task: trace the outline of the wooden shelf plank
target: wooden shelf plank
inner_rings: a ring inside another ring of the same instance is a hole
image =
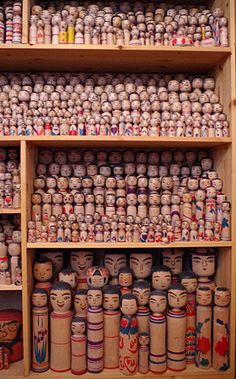
[[[214,242],[211,241],[207,242],[203,241],[198,241],[194,242],[190,241],[191,242],[176,242],[168,244],[154,243],[129,243],[123,242],[125,243],[120,242],[116,243],[83,243],[79,242],[79,243],[58,242],[52,243],[27,243],[27,248],[30,249],[145,249],[147,248],[154,249],[181,248],[195,248],[206,247],[217,248],[224,247],[222,248],[232,247],[232,241],[224,242],[226,241]]]
[[[3,214],[21,214],[21,208],[0,208],[0,215]]]
[[[17,286],[13,284],[11,285],[0,285],[0,291],[22,291],[22,286]]]
[[[128,72],[186,72],[184,73],[192,72],[205,73],[224,62],[231,53],[230,47],[213,47],[209,48],[197,47],[141,46],[85,45],[32,45],[27,44],[15,45],[10,45],[2,44],[0,47],[0,70],[7,71],[15,71],[17,61],[17,71],[93,71],[100,72],[105,71]]]

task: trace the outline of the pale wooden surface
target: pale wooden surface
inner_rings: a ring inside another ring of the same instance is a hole
[[[20,214],[21,212],[21,208],[0,208],[0,215],[3,214]]]

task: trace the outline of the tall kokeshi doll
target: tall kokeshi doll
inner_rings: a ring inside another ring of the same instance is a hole
[[[32,370],[36,372],[43,372],[49,370],[49,349],[48,345],[49,341],[48,315],[48,298],[46,290],[42,289],[34,289],[32,296],[32,302],[33,306],[32,311]]]
[[[137,320],[135,315],[137,311],[137,302],[136,298],[133,294],[130,293],[122,295],[120,303],[120,308],[123,315],[120,324],[120,332],[119,355],[119,368],[122,373],[126,375],[133,375],[137,373],[138,367],[138,331]]]
[[[103,298],[104,320],[104,368],[112,369],[119,367],[119,333],[121,313],[119,309],[119,303],[120,291],[118,286],[108,285],[103,288]]]
[[[157,289],[151,292],[149,302],[150,309],[152,313],[150,316],[150,346],[149,363],[149,367],[150,371],[156,374],[166,371],[167,364],[166,355],[166,318],[165,313],[167,305],[166,292],[162,290]]]
[[[190,271],[183,271],[179,276],[180,283],[184,286],[187,292],[187,296],[186,315],[186,364],[195,364],[196,336],[196,291],[198,283],[197,279],[197,275]]]
[[[216,287],[214,295],[214,301],[215,305],[213,309],[213,367],[218,370],[222,371],[226,371],[229,367],[229,314],[230,293],[228,289],[223,287]]]
[[[215,288],[215,284],[214,282],[210,277],[215,274],[215,261],[216,253],[214,249],[199,248],[192,252],[192,270],[198,277],[198,285],[205,286],[207,286],[213,290]]]
[[[72,291],[71,287],[68,283],[60,282],[56,282],[52,287],[50,294],[50,300],[53,310],[50,315],[51,338],[50,359],[50,367],[53,371],[62,372],[69,370],[71,367],[71,345],[70,341],[71,333],[71,322],[73,314],[72,311],[70,311],[72,299]]]
[[[48,294],[49,294],[51,287],[52,286],[51,281],[53,277],[53,265],[51,260],[45,257],[43,257],[38,259],[34,262],[33,271],[34,277],[37,281],[35,285],[35,288],[41,288],[46,290]]]
[[[163,265],[164,265],[170,268],[172,273],[172,284],[177,284],[178,282],[178,276],[182,270],[183,268],[183,258],[184,252],[180,249],[167,249],[162,251],[163,261]]]
[[[153,257],[151,253],[131,253],[130,256],[129,264],[133,271],[134,277],[137,279],[146,279],[151,276],[151,272],[153,263]]]
[[[149,341],[150,343],[149,333],[141,333],[139,336],[139,367],[138,369],[140,373],[144,374],[148,373],[149,369]]]
[[[136,296],[138,304],[138,307],[136,315],[138,326],[138,330],[139,334],[144,333],[149,333],[149,320],[150,310],[148,305],[151,288],[150,283],[144,280],[138,280],[140,281],[135,281],[133,285],[132,293]]]
[[[229,241],[231,238],[231,221],[230,216],[231,206],[230,202],[226,201],[223,201],[221,205],[222,214],[221,231],[221,240],[225,241]]]
[[[186,367],[185,347],[186,325],[186,315],[185,308],[187,301],[187,292],[183,285],[179,284],[171,285],[168,291],[168,300],[169,308],[167,314],[167,365],[168,369],[175,371],[183,371]]]
[[[86,335],[86,322],[83,318],[76,316],[72,319],[71,329],[72,333],[71,338],[71,372],[76,375],[80,375],[84,374],[87,370],[87,361],[86,340],[87,340]]]
[[[93,264],[93,252],[91,251],[84,250],[80,251],[75,251],[71,252],[70,257],[70,263],[72,270],[76,271],[78,275],[78,282],[77,287],[78,289],[83,288],[88,288],[86,276],[86,272],[88,268],[90,268]]]
[[[104,265],[109,271],[111,279],[109,284],[116,285],[118,284],[118,278],[119,270],[122,268],[127,266],[127,255],[124,253],[105,253],[104,258]]]
[[[207,369],[211,367],[211,359],[212,351],[211,353],[212,345],[212,305],[211,307],[212,299],[212,290],[208,287],[199,286],[197,289],[196,298],[197,305],[196,316],[196,366],[203,369]]]

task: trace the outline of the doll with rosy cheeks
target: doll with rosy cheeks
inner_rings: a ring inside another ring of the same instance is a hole
[[[120,287],[120,291],[122,295],[127,293],[131,293],[131,289],[133,282],[133,270],[129,267],[122,267],[124,268],[120,268],[118,275],[118,283]]]
[[[76,316],[82,317],[82,318],[86,319],[87,317],[87,310],[88,306],[87,299],[87,292],[88,290],[84,288],[82,288],[77,290],[76,290],[74,294],[74,308]]]

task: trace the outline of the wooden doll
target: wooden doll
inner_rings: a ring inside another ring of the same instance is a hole
[[[127,263],[127,255],[124,253],[105,253],[104,256],[104,265],[109,271],[110,276],[111,278],[109,284],[116,285],[118,284],[118,275],[119,271],[122,267],[126,267]]]
[[[57,251],[44,251],[40,252],[40,258],[42,258],[44,257],[51,260],[53,265],[53,274],[54,278],[56,278],[58,274],[63,268],[63,252]]]
[[[176,284],[170,286],[168,290],[168,300],[169,308],[167,314],[167,328],[168,332],[167,337],[167,365],[168,369],[175,371],[183,371],[186,367],[185,347],[186,325],[186,314],[184,308],[186,306],[187,298],[187,292],[185,288],[180,284]]]
[[[78,316],[74,316],[72,320],[71,327],[72,334],[71,337],[71,372],[76,375],[80,375],[84,374],[87,370],[87,361],[86,342],[87,338],[86,337],[86,321],[82,318]]]
[[[168,289],[171,284],[172,278],[172,274],[171,270],[168,266],[162,265],[157,265],[159,266],[154,266],[152,269],[152,286],[154,289],[163,290],[168,290]]]
[[[75,315],[81,318],[87,319],[87,310],[88,306],[87,299],[87,292],[88,290],[84,288],[82,288],[77,290],[76,290],[74,294],[74,305]]]
[[[49,336],[48,313],[48,296],[46,290],[40,288],[36,288],[33,292],[32,297],[32,302],[33,306],[32,311],[32,370],[36,372],[43,372],[49,370],[49,353],[48,349],[49,341]]]
[[[122,295],[127,293],[131,293],[131,288],[133,284],[133,270],[129,267],[124,267],[120,269],[118,275],[118,283],[120,287],[120,291]]]
[[[142,332],[144,333],[140,333],[139,338],[139,365],[138,369],[141,374],[145,374],[148,373],[149,369],[149,341],[150,343],[149,333]]]
[[[75,289],[77,285],[78,277],[76,272],[70,269],[63,269],[59,274],[59,282],[64,282],[70,284],[70,285],[73,291]]]
[[[156,374],[161,373],[165,371],[167,366],[166,353],[166,318],[165,313],[167,305],[166,292],[163,290],[157,289],[151,292],[149,302],[149,306],[152,313],[151,313],[149,321],[150,325],[150,344],[149,367],[150,371]]]
[[[230,293],[228,289],[223,287],[216,287],[214,294],[214,302],[215,304],[213,308],[213,368],[220,371],[226,371],[229,367],[229,337],[230,333],[229,328],[229,313]]]
[[[171,269],[172,275],[172,283],[174,284],[178,283],[178,276],[181,271],[182,271],[183,267],[183,257],[184,253],[183,250],[179,249],[167,249],[162,251],[163,260],[163,264]]]
[[[89,372],[94,373],[98,373],[102,371],[104,366],[104,338],[103,334],[104,330],[104,320],[102,307],[102,292],[100,288],[88,288],[88,299],[87,322],[87,368]]]
[[[151,253],[131,253],[130,256],[129,262],[130,268],[132,268],[134,276],[137,279],[147,279],[150,275],[151,277],[151,271],[153,263],[153,257]]]
[[[129,293],[122,295],[120,303],[120,309],[123,314],[120,324],[120,332],[119,355],[119,368],[122,373],[126,375],[133,375],[137,373],[138,367],[138,331],[137,320],[135,315],[137,311],[137,302],[136,297],[132,294]]]
[[[71,366],[71,345],[70,341],[71,333],[71,322],[73,314],[71,310],[72,292],[71,286],[67,283],[61,282],[56,282],[52,287],[50,293],[50,300],[53,310],[50,315],[50,328],[51,332],[50,351],[50,367],[53,371],[60,372],[68,371]]]
[[[93,265],[93,252],[91,251],[84,250],[80,251],[72,251],[70,257],[70,263],[72,270],[74,270],[78,275],[78,283],[77,287],[78,289],[83,288],[87,288],[87,284],[86,273],[87,269]]]
[[[230,202],[226,201],[223,201],[221,205],[222,213],[222,218],[221,227],[222,225],[221,234],[221,240],[225,241],[229,241],[231,238],[231,223],[230,214],[231,206]]]
[[[119,309],[119,303],[120,291],[118,287],[113,285],[106,285],[103,289],[103,298],[104,320],[104,368],[112,369],[119,367],[119,333],[121,313]]]
[[[38,259],[34,262],[33,271],[34,277],[37,281],[35,285],[35,288],[40,288],[45,289],[48,293],[48,295],[52,286],[51,281],[53,277],[53,268],[52,261],[48,259],[43,257]]]
[[[196,291],[198,283],[197,279],[197,275],[190,271],[184,271],[179,274],[179,279],[180,283],[184,286],[187,292],[186,318],[186,364],[195,364],[196,335]]]
[[[198,284],[202,286],[208,286],[213,290],[215,286],[215,285],[214,281],[210,278],[215,272],[215,258],[216,254],[214,250],[212,249],[211,249],[200,248],[195,250],[192,254],[192,270],[198,277]]]
[[[196,366],[202,369],[207,369],[211,367],[212,331],[212,309],[211,305],[212,301],[212,290],[208,287],[199,286],[197,289],[196,298],[197,303],[196,320]]]
[[[149,333],[149,319],[150,311],[148,305],[150,293],[151,288],[150,283],[144,280],[140,280],[142,281],[135,281],[133,285],[132,292],[136,297],[138,305],[138,307],[136,315],[138,326],[138,330],[139,334],[142,333]]]

